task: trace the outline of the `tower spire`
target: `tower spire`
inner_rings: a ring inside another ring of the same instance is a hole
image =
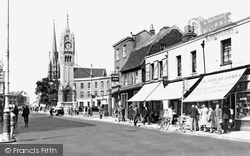
[[[66,32],[70,32],[69,25],[69,21],[68,10],[67,12],[67,21],[66,28]]]
[[[55,25],[55,19],[53,19],[53,35],[52,48],[52,53],[57,52],[56,38]]]

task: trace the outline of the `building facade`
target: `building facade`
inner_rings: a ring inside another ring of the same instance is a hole
[[[76,91],[76,100],[78,104],[78,106],[86,108],[87,106],[94,107],[98,107],[102,105],[104,106],[105,112],[109,112],[110,106],[109,108],[110,99],[110,95],[109,97],[111,84],[110,79],[111,78],[107,76],[106,71],[105,69],[91,68],[75,68],[74,76],[74,80]]]
[[[146,57],[146,64],[152,64],[161,60],[167,58],[168,78],[164,82],[163,87],[158,86],[148,99],[149,100],[162,100],[165,104],[165,109],[172,105],[179,115],[183,113],[189,114],[189,110],[192,103],[197,103],[199,107],[204,104],[213,106],[218,103],[222,108],[225,104],[229,105],[232,110],[232,115],[236,122],[235,127],[238,128],[250,130],[249,126],[241,127],[241,125],[248,125],[250,97],[249,86],[249,76],[250,54],[248,51],[248,42],[247,37],[249,33],[250,17],[234,22],[232,22],[229,17],[230,13],[226,13],[213,17],[208,20],[204,19],[193,19],[189,21],[190,26],[188,26],[197,36],[168,48],[163,51]],[[149,75],[153,72],[146,68]],[[174,89],[176,93],[172,93]]]

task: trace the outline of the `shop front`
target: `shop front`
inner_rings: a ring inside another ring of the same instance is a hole
[[[165,114],[169,106],[172,106],[173,111],[178,115],[181,115],[183,109],[182,100],[184,94],[197,82],[199,78],[194,78],[192,79],[186,79],[179,81],[168,83],[167,86],[164,87],[163,82],[161,82],[160,86],[159,84],[152,94],[149,95],[146,99],[146,101],[162,101],[163,105],[163,110]]]
[[[235,121],[234,128],[237,130],[250,130],[250,113],[249,109],[250,101],[250,82],[249,69],[245,68],[236,69],[224,72],[205,75],[197,86],[184,100],[184,110],[188,115],[192,104],[195,103],[200,107],[204,104],[207,106],[211,105],[214,109],[216,104],[220,104],[221,109],[226,103],[230,108],[232,117]]]

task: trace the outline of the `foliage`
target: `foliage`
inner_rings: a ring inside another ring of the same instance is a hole
[[[40,95],[40,99],[39,103],[47,104],[51,104],[51,102],[56,100],[57,101],[58,86],[58,82],[56,81],[51,81],[47,78],[43,78],[41,81],[37,81],[36,83],[37,87],[36,86],[35,93],[36,95]]]

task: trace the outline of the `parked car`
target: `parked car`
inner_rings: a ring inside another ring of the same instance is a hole
[[[64,115],[64,111],[63,107],[57,107],[53,110],[56,112],[56,116],[63,115]]]

